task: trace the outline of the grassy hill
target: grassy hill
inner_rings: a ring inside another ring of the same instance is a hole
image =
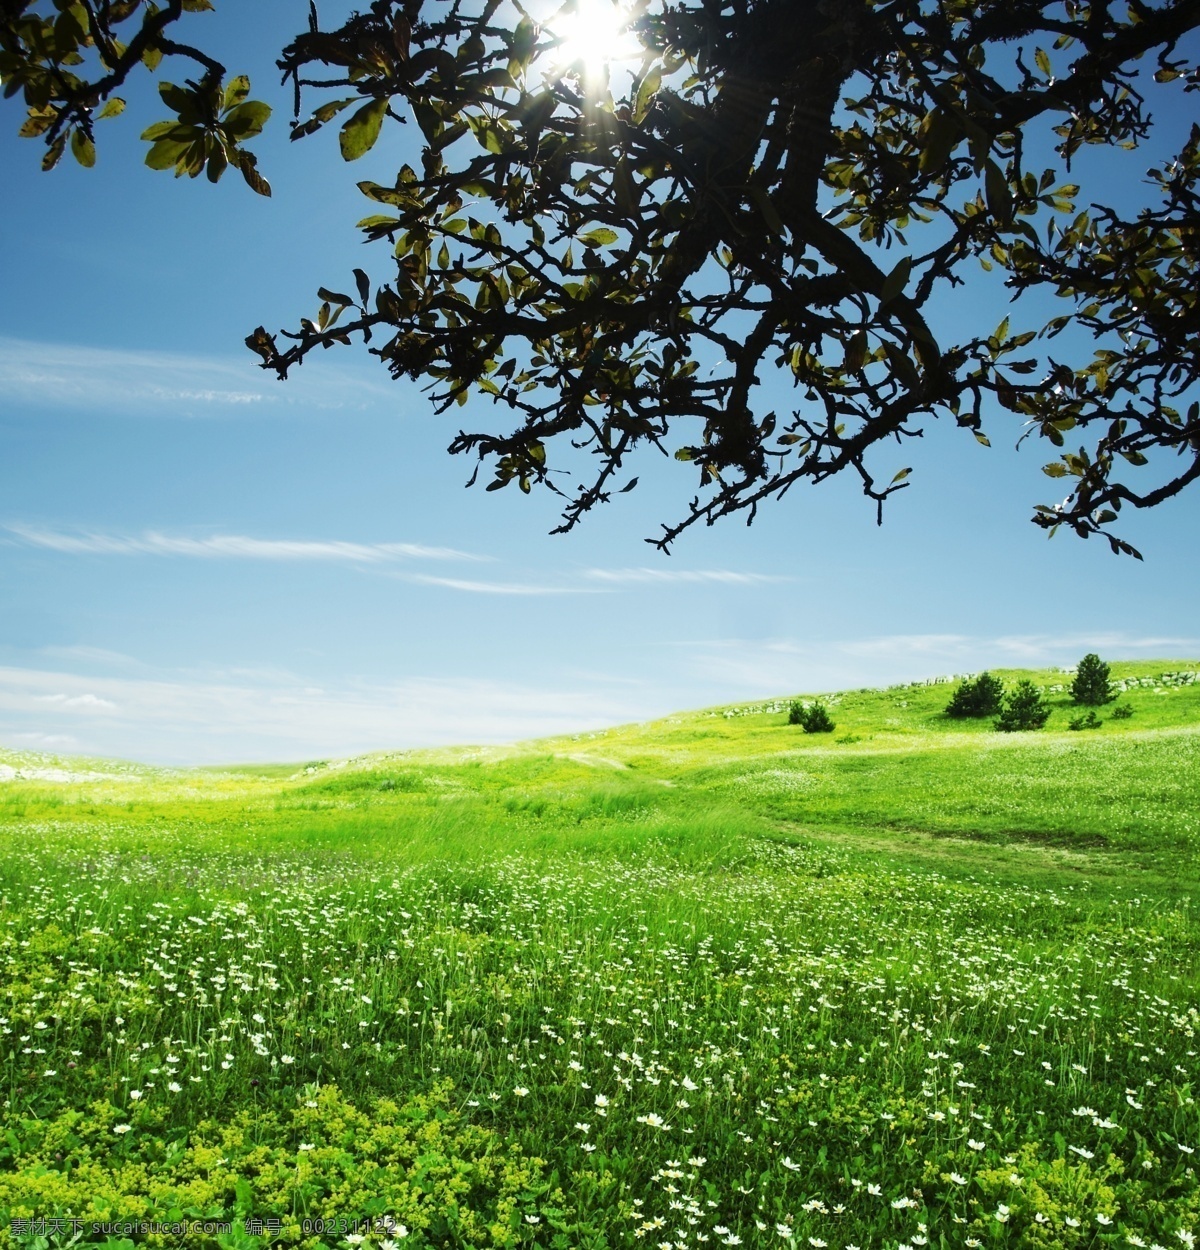
[[[835,733],[809,736],[787,722],[787,698],[501,748],[401,752],[283,767],[184,771],[0,752],[0,1025],[5,1137],[0,1147],[0,1219],[75,1215],[89,1244],[128,1244],[101,1226],[117,1218],[228,1221],[232,1229],[154,1234],[158,1244],[265,1246],[253,1219],[277,1219],[283,1244],[806,1247],[1187,1245],[1200,1230],[1196,1090],[1200,930],[1194,912],[1200,803],[1200,661],[1113,664],[1132,717],[1073,732],[1065,673],[999,672],[1041,684],[1055,709],[1045,731],[1012,735],[943,716],[948,682],[829,696]],[[0,1244],[43,1245],[25,1225],[0,1229]]]

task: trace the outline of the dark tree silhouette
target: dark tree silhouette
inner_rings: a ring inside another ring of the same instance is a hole
[[[1115,697],[1111,690],[1109,665],[1102,661],[1096,653],[1088,653],[1080,662],[1071,686],[1071,694],[1074,702],[1079,705],[1096,706],[1108,703]]]
[[[952,718],[984,717],[996,714],[1000,709],[1004,689],[1003,682],[988,672],[984,672],[975,679],[964,679],[955,690],[945,710],[946,715]]]
[[[836,727],[825,705],[819,699],[807,704],[795,699],[790,706],[788,723],[801,726],[805,733],[832,733]]]
[[[373,146],[385,124],[415,121],[422,152],[387,185],[359,183],[373,210],[359,228],[391,250],[385,274],[319,290],[320,308],[282,338],[260,327],[246,341],[281,379],[315,350],[362,337],[393,375],[429,382],[441,411],[485,392],[512,418],[500,432],[459,432],[450,447],[490,466],[490,488],[544,484],[564,495],[564,530],[620,488],[633,453],[647,444],[690,464],[701,487],[687,512],[653,541],[665,548],[687,526],[756,507],[797,485],[851,473],[877,505],[909,483],[892,450],[941,417],[987,444],[983,424],[1003,408],[1056,451],[1045,472],[1070,484],[1065,500],[1035,507],[1036,525],[1105,535],[1114,550],[1138,554],[1110,528],[1124,505],[1153,507],[1200,478],[1199,126],[1151,176],[1143,207],[1132,216],[1090,201],[1070,179],[1071,160],[1087,145],[1134,150],[1152,134],[1149,98],[1196,91],[1200,75],[1179,44],[1200,25],[1200,0],[923,0],[636,0],[628,18],[644,54],[609,84],[554,62],[562,37],[501,0],[377,0],[332,31],[321,29],[317,9],[278,62],[293,91],[297,139],[338,120],[342,156],[352,161]],[[175,26],[210,0],[0,0],[0,78],[29,107],[22,133],[46,139],[48,167],[69,148],[84,165],[95,161],[94,121],[121,111],[117,92],[138,67],[183,60],[196,78],[160,89],[173,118],[147,130],[150,165],[215,180],[233,165],[260,194],[270,190],[244,145],[270,111]],[[1061,300],[1060,316],[940,339],[927,315],[982,264],[1016,296],[1045,292]],[[594,467],[573,487],[558,468],[567,444],[592,454]],[[794,384],[795,401],[764,412],[764,380],[780,372]],[[1070,324],[1095,341],[1078,360],[1078,336],[1053,341]],[[1128,155],[1129,183],[1144,175],[1144,157]]]
[[[995,725],[996,730],[1007,732],[1024,731],[1041,729],[1047,722],[1051,710],[1038,687],[1031,681],[1023,678],[1006,697]]]

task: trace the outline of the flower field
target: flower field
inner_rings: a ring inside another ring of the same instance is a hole
[[[947,689],[849,692],[833,707],[842,739],[806,740],[779,709],[684,718],[507,750],[410,753],[298,768],[181,772],[4,757],[13,776],[0,787],[0,994],[0,1244],[643,1247],[664,1250],[725,1246],[903,1250],[919,1247],[1192,1247],[1200,1234],[1197,943],[1195,907],[1200,684],[1129,685],[1135,716],[1092,733],[948,734],[936,718]],[[1114,665],[1118,677],[1183,667]]]

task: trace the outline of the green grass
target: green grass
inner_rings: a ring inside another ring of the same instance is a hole
[[[836,732],[810,736],[786,724],[786,699],[513,747],[396,753],[296,767],[171,770],[1,753],[0,990],[0,1219],[79,1217],[89,1244],[265,1245],[241,1221],[274,1218],[287,1245],[790,1247],[1186,1246],[1200,1230],[1200,1192],[1194,1171],[1200,930],[1194,910],[1200,801],[1200,685],[1167,680],[1125,692],[1133,717],[1074,733],[1061,690],[1047,731],[1009,735],[941,716],[950,685],[849,692],[830,700]],[[103,1232],[106,1220],[233,1220],[230,1233]],[[1195,660],[1113,665],[1122,680],[1200,669]],[[55,1245],[52,1234],[1,1227],[0,1244]],[[368,1220],[349,1239],[320,1220]],[[1070,678],[1030,673],[1047,689]]]

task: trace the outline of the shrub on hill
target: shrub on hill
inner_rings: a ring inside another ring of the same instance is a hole
[[[1050,714],[1050,708],[1044,699],[1040,690],[1033,682],[1023,678],[1007,697],[995,725],[996,729],[1005,732],[1036,730],[1044,726]]]
[[[1103,724],[1102,720],[1098,718],[1094,710],[1089,710],[1086,715],[1082,714],[1069,720],[1068,729],[1075,731],[1098,728]]]
[[[958,686],[945,710],[946,715],[955,718],[982,717],[992,715],[999,712],[1004,691],[1003,682],[985,671],[974,680],[965,679]]]
[[[789,724],[799,724],[806,733],[831,733],[836,727],[823,703],[819,700],[807,705],[796,699],[789,707]]]
[[[1132,706],[1128,704],[1120,704],[1112,710],[1111,716],[1114,720],[1131,718],[1134,714],[1134,710]]]
[[[1078,705],[1093,706],[1103,705],[1114,698],[1110,685],[1110,668],[1096,653],[1089,653],[1080,662],[1071,689],[1073,701]]]

